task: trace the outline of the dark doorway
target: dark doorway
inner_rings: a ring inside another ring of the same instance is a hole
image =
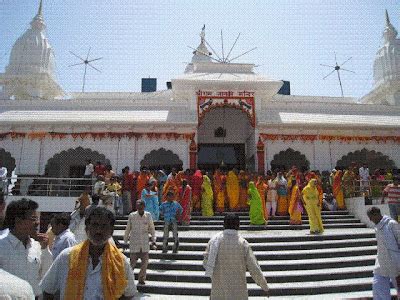
[[[198,168],[206,170],[214,170],[221,167],[221,162],[223,161],[226,169],[231,169],[236,168],[240,170],[244,170],[246,166],[245,155],[245,144],[198,144]]]

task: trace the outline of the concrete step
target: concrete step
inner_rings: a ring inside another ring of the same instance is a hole
[[[332,280],[328,280],[321,282],[301,282],[295,283],[291,282],[287,283],[269,283],[270,296],[310,295],[336,293],[344,293],[349,292],[371,290],[372,278],[354,278],[352,279]],[[145,293],[155,293],[173,295],[190,295],[209,296],[211,291],[211,283],[168,282],[150,281],[149,279],[144,286],[138,286],[138,291]],[[265,294],[255,283],[250,283],[248,286],[248,291],[250,296],[265,296]]]
[[[260,260],[259,265],[263,271],[273,271],[296,270],[309,270],[333,268],[339,268],[374,265],[376,255],[364,255],[353,257],[352,256],[346,257],[320,258],[307,259],[285,260],[274,260],[268,261]],[[156,270],[181,270],[200,271],[204,270],[201,260],[179,260],[175,257],[170,259],[150,259],[148,268]]]
[[[361,238],[356,240],[355,239],[326,241],[315,241],[293,242],[289,243],[285,242],[279,242],[267,243],[263,242],[255,243],[250,243],[251,247],[254,252],[263,251],[273,251],[296,250],[321,249],[330,249],[350,247],[363,247],[376,246],[376,239],[370,238],[363,239]],[[179,248],[179,249],[183,251],[203,251],[208,243],[193,243],[181,242],[181,238]],[[158,247],[162,247],[162,239],[160,238],[158,243]],[[125,244],[122,240],[120,245],[129,246],[129,241]],[[172,237],[169,242],[173,242]]]
[[[367,247],[353,247],[330,249],[302,250],[286,250],[268,252],[260,251],[254,251],[258,261],[277,261],[309,259],[353,257],[371,255],[376,255],[377,251],[377,246],[369,246]],[[202,261],[205,248],[205,246],[202,251],[189,251],[181,250],[181,246],[179,253],[175,254],[171,253],[161,253],[162,244],[158,244],[158,251],[150,251],[150,258],[162,260],[197,260]],[[129,257],[130,251],[128,250],[123,252]],[[168,249],[172,250],[172,244]]]
[[[340,210],[338,211],[321,211],[321,214],[324,215],[349,215],[349,211],[347,210]],[[234,213],[240,216],[248,216],[249,212],[247,211],[244,211],[240,212],[236,212]],[[191,215],[194,216],[201,216],[201,212],[192,212]],[[228,212],[219,213],[215,213],[215,216],[218,216],[223,215],[230,212],[226,211]]]
[[[371,278],[374,267],[373,265],[370,266],[339,268],[335,268],[319,270],[281,271],[263,272],[265,278],[267,279],[268,283],[306,282],[332,280],[338,280],[352,278]],[[211,279],[207,276],[206,276],[204,271],[168,270],[164,270],[161,272],[157,270],[147,270],[147,280],[154,281],[185,282],[207,283],[211,283]],[[246,279],[248,283],[255,283],[247,271]],[[136,276],[139,272],[139,268],[136,267],[134,272]]]
[[[327,219],[323,220],[324,226],[325,224],[352,223],[360,223],[360,220],[355,218],[337,218],[335,219]],[[209,225],[214,225],[223,226],[223,220],[191,220],[190,225],[190,226]],[[288,225],[289,221],[290,220],[269,220],[268,223],[269,226],[274,225]],[[122,226],[126,226],[128,221],[126,220],[117,220],[115,224],[115,225]],[[240,226],[246,225],[250,225],[250,220],[241,220]],[[163,225],[165,221],[155,221],[154,223],[156,226],[159,225]],[[308,219],[305,219],[302,221],[304,225],[309,224]]]
[[[246,225],[240,226],[241,230],[255,231],[264,230],[293,230],[294,228],[301,229],[309,229],[309,225],[307,224],[300,225],[294,226],[288,224],[284,225],[271,225]],[[190,226],[179,225],[178,228],[179,231],[191,231],[214,230],[223,230],[223,224],[219,225],[188,225]],[[367,226],[362,223],[338,223],[336,224],[324,224],[324,229],[337,228],[364,228]],[[115,225],[115,230],[124,230],[126,227],[126,225]],[[155,225],[156,230],[163,231],[163,225]]]
[[[338,241],[342,241],[352,239],[375,239],[375,234],[372,229],[364,228],[359,229],[353,228],[347,232],[344,232],[340,229],[338,233],[333,233],[333,230],[327,230],[323,235],[312,235],[308,233],[308,230],[298,231],[293,231],[271,232],[267,231],[263,232],[250,232],[240,231],[240,234],[251,244],[266,243],[270,243],[315,242]],[[220,232],[221,231],[201,231],[196,233],[190,232],[183,232],[179,233],[179,239],[180,243],[192,243],[196,244],[201,243],[207,244],[211,237]],[[114,231],[114,237],[119,240],[123,239],[124,230],[117,231]],[[157,242],[162,242],[162,237],[163,233],[159,231],[156,232],[157,238]],[[171,236],[168,241],[173,241]],[[278,235],[271,235],[273,234],[280,234]]]

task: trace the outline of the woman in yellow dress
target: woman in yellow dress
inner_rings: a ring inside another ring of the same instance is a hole
[[[310,226],[310,234],[318,234],[323,233],[324,230],[321,215],[321,206],[319,202],[319,193],[317,187],[317,179],[311,179],[307,185],[302,191],[302,194],[305,208],[307,212]]]
[[[239,182],[237,174],[237,171],[233,170],[231,170],[230,172],[229,170],[226,180],[226,184],[227,194],[229,205],[230,210],[233,211],[238,211],[239,209]]]
[[[333,195],[337,203],[338,209],[339,210],[345,210],[346,208],[344,201],[344,196],[342,186],[342,172],[343,171],[339,170],[335,173],[334,177],[333,186]]]
[[[203,175],[203,182],[201,187],[202,191],[201,200],[201,206],[202,216],[212,216],[214,215],[213,206],[214,205],[213,192],[210,179],[207,175]]]

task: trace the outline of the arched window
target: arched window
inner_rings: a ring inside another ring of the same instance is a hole
[[[309,169],[310,164],[305,155],[300,153],[299,151],[296,151],[290,148],[286,150],[282,151],[275,155],[274,156],[273,160],[271,162],[271,169],[274,170],[278,169],[283,170],[288,170],[294,165],[298,167],[296,168],[303,169]]]
[[[145,155],[143,160],[139,163],[141,167],[145,167],[151,170],[158,170],[163,169],[169,171],[173,168],[176,168],[177,170],[181,170],[183,164],[178,155],[174,154],[171,150],[167,150],[163,148],[157,150],[153,150],[149,153]]]

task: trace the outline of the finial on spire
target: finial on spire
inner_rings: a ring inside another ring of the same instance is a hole
[[[390,22],[389,15],[387,9],[385,9],[386,24],[388,27],[391,23]]]
[[[202,28],[202,30],[200,34],[201,39],[201,43],[204,44],[205,38],[205,23]]]
[[[386,24],[385,29],[383,33],[384,43],[389,42],[395,39],[396,39],[398,33],[397,32],[393,25],[392,25],[390,21],[389,16],[387,9],[385,10],[385,14]]]
[[[42,0],[40,0],[38,11],[37,15],[42,15]]]

